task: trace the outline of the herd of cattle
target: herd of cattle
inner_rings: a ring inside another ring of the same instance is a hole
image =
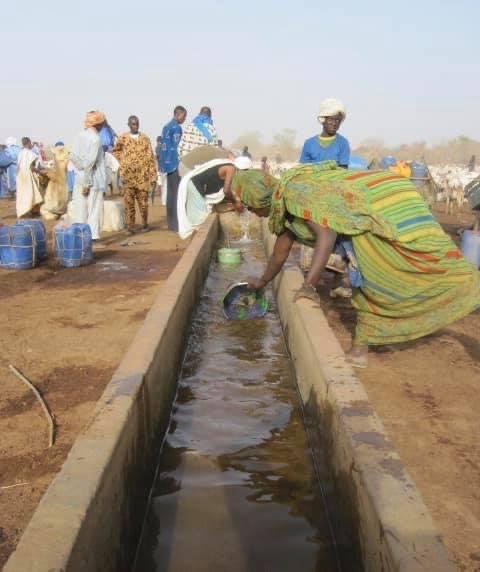
[[[429,170],[434,183],[434,196],[436,202],[440,202],[445,201],[445,209],[446,213],[453,214],[456,206],[457,212],[461,212],[466,202],[465,193],[466,187],[475,180],[480,178],[480,173],[476,170],[471,171],[467,168],[453,165],[448,165],[440,166],[436,165],[430,167]]]

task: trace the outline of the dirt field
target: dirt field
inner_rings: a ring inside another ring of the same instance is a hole
[[[67,269],[58,267],[51,261],[33,270],[16,272],[0,270],[0,302],[2,310],[0,356],[0,570],[17,543],[38,502],[62,464],[75,438],[85,425],[95,405],[158,292],[160,284],[168,277],[187,244],[166,229],[163,208],[156,206],[151,213],[152,232],[128,238],[143,243],[125,247],[119,244],[127,239],[124,233],[104,235],[105,249],[96,251],[94,264],[85,268]],[[49,450],[46,420],[32,393],[7,369],[12,363],[40,389],[55,417],[57,432],[55,445]],[[14,202],[0,200],[0,216],[3,222],[14,222]]]
[[[381,417],[411,475],[414,479],[445,541],[450,554],[461,571],[480,572],[480,409],[480,311],[473,314],[433,335],[413,343],[380,348],[369,355],[369,367],[365,370],[355,370],[364,384],[375,409]],[[321,290],[323,307],[334,331],[345,349],[349,349],[356,316],[348,301],[329,300],[328,293],[331,285],[325,282]],[[469,221],[469,217],[446,216],[437,212],[438,219],[457,241],[456,230]]]

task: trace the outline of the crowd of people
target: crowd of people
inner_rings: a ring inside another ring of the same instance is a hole
[[[139,130],[139,118],[133,115],[128,118],[128,132],[117,136],[101,111],[87,112],[84,128],[73,144],[68,157],[74,173],[73,196],[74,221],[90,224],[94,241],[100,238],[103,197],[108,185],[106,159],[117,163],[122,184],[128,233],[135,233],[135,203],[141,215],[141,231],[148,231],[148,195],[157,187],[159,171],[165,183],[168,228],[186,239],[215,206],[226,201],[239,213],[247,209],[259,216],[269,218],[269,228],[277,237],[273,253],[262,276],[248,280],[252,288],[264,288],[280,272],[295,241],[313,248],[312,263],[295,298],[318,299],[317,285],[334,252],[339,253],[347,267],[346,278],[353,290],[352,303],[358,313],[357,329],[349,360],[356,367],[366,367],[368,346],[403,342],[424,336],[480,307],[480,273],[467,261],[439,224],[421,195],[408,179],[395,172],[376,170],[349,170],[350,147],[347,139],[337,132],[347,116],[341,101],[329,98],[321,103],[318,115],[321,132],[305,141],[298,164],[277,178],[269,173],[267,159],[262,157],[261,169],[254,169],[248,147],[238,156],[224,149],[213,124],[211,108],[205,106],[184,130],[188,111],[182,106],[175,107],[171,120],[164,126],[154,151],[148,137]],[[18,216],[32,213],[44,199],[38,189],[38,178],[42,173],[41,148],[24,137],[21,150],[11,138],[0,152],[3,184],[10,193],[15,178]],[[12,159],[8,165],[4,155]]]
[[[55,209],[49,211],[58,218],[66,213],[68,198],[72,199],[72,222],[87,223],[91,228],[93,240],[98,241],[101,233],[104,196],[109,187],[116,187],[118,173],[123,197],[127,232],[133,235],[136,231],[136,205],[140,213],[141,225],[139,232],[149,231],[148,217],[149,195],[157,189],[162,189],[163,200],[167,207],[167,221],[169,230],[178,231],[177,210],[177,194],[180,181],[179,166],[180,159],[198,147],[209,146],[220,148],[222,144],[214,127],[210,107],[202,107],[200,112],[183,131],[181,126],[186,119],[187,111],[183,106],[177,106],[174,111],[173,118],[166,124],[157,140],[157,145],[154,152],[149,138],[139,130],[140,124],[138,117],[132,115],[128,119],[128,131],[120,135],[110,126],[104,113],[97,111],[87,112],[84,127],[68,150],[60,140],[55,145],[55,149],[47,151],[42,145],[24,137],[20,148],[15,138],[9,137],[4,145],[0,146],[0,198],[15,198],[18,218],[38,215],[47,201],[47,188],[53,178],[58,183],[57,152],[61,148],[67,153],[67,160],[63,166],[64,177],[56,186],[57,192],[63,198],[56,201]]]

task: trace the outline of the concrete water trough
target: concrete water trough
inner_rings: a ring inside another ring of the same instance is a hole
[[[14,552],[4,568],[5,572],[124,572],[132,569],[157,469],[159,454],[168,428],[180,370],[195,306],[199,298],[222,227],[229,233],[235,233],[236,215],[212,215],[195,236],[174,271],[161,289],[140,330],[98,403],[90,423],[76,440],[62,469],[46,492]],[[338,546],[349,545],[357,563],[354,570],[440,572],[454,570],[426,507],[368,400],[365,390],[345,361],[343,353],[321,310],[306,299],[292,303],[293,293],[303,281],[299,268],[288,266],[275,282],[274,287],[278,310],[296,377],[314,462],[324,483],[325,496]],[[274,240],[257,221],[254,226],[262,236],[267,253],[271,252]]]

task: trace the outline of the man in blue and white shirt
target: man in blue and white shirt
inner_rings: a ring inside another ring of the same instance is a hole
[[[189,153],[198,147],[209,146],[219,147],[219,137],[212,119],[212,112],[211,108],[207,106],[203,106],[200,110],[200,112],[186,128],[183,133],[178,150],[180,158],[182,158]]]
[[[161,136],[162,140],[160,152],[160,170],[167,175],[167,219],[168,229],[174,231],[178,231],[177,208],[177,203],[178,187],[180,182],[180,178],[178,170],[179,162],[179,158],[178,147],[183,133],[181,125],[185,122],[187,111],[183,106],[177,106],[174,110],[174,116],[163,128]]]

